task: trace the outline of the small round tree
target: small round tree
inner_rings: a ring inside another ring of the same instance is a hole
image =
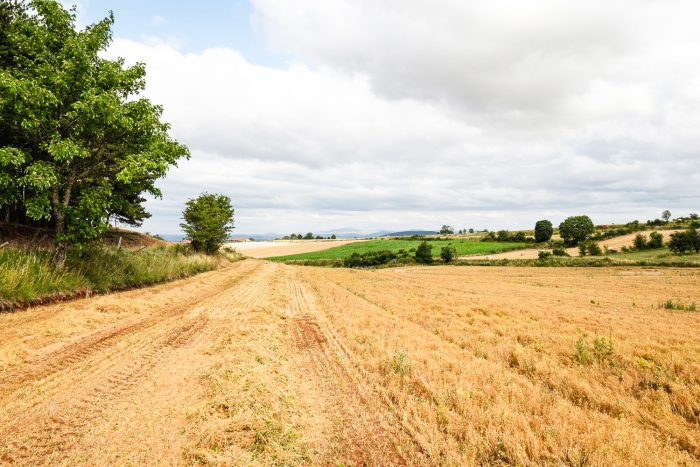
[[[671,213],[669,210],[664,210],[662,214],[662,218],[663,218],[665,222],[668,222],[671,217],[672,214]]]
[[[432,246],[426,241],[422,241],[416,249],[415,254],[415,260],[419,263],[428,264],[433,262],[432,251]]]
[[[586,240],[589,236],[595,232],[595,226],[589,217],[585,215],[578,216],[571,216],[564,220],[559,226],[559,233],[567,245],[575,245],[582,241]]]
[[[231,204],[230,198],[223,195],[204,193],[197,198],[188,200],[183,215],[184,223],[180,224],[195,251],[202,251],[208,254],[216,253],[222,244],[226,241],[233,226],[234,209]]]
[[[535,242],[540,243],[545,242],[550,240],[552,236],[553,232],[553,228],[552,223],[548,220],[538,220],[535,225]]]
[[[455,258],[457,254],[456,248],[455,247],[451,245],[447,245],[447,246],[442,247],[440,254],[441,259],[446,263],[448,263],[452,262]]]

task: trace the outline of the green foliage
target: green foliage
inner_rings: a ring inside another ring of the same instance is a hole
[[[650,249],[655,249],[662,248],[663,246],[663,234],[655,231],[651,232],[647,246]]]
[[[548,242],[552,237],[552,233],[554,233],[554,229],[551,222],[545,219],[535,223],[535,240],[537,243]]]
[[[672,214],[671,213],[669,210],[664,210],[662,214],[662,217],[665,222],[668,222],[671,217]]]
[[[579,243],[578,248],[579,246],[579,256],[601,256],[603,252],[597,242],[590,240],[586,240],[588,241],[583,241]]]
[[[403,350],[398,350],[394,355],[392,359],[391,366],[394,373],[399,375],[401,378],[405,378],[410,373],[410,368],[408,358],[408,353]]]
[[[580,242],[585,240],[596,231],[593,223],[589,217],[585,215],[581,215],[579,216],[573,216],[569,217],[562,222],[559,227],[559,233],[567,245],[576,245]]]
[[[416,262],[425,264],[429,264],[433,262],[432,251],[433,246],[426,241],[422,241],[418,246],[415,253],[415,258]]]
[[[538,254],[538,259],[542,261],[544,261],[551,258],[552,257],[552,253],[547,251],[539,251]]]
[[[398,254],[400,249],[414,254],[417,246],[424,240],[413,240],[403,239],[399,240],[389,239],[377,239],[350,243],[319,251],[276,257],[270,259],[286,261],[299,261],[329,259],[344,259],[355,253],[361,254],[372,251],[379,251],[388,250]],[[439,240],[433,239],[427,239],[426,241],[434,247],[433,251],[438,258],[443,246],[452,245],[459,256],[495,253],[519,249],[529,246],[525,243],[515,243],[483,242],[474,240],[460,239]]]
[[[603,337],[597,337],[595,338],[592,346],[588,346],[584,338],[585,337],[580,337],[575,344],[574,351],[574,360],[583,365],[589,365],[596,361],[603,363],[614,364],[613,360],[614,352],[611,339],[607,339]]]
[[[559,247],[557,247],[552,249],[552,255],[555,256],[562,257],[566,257],[570,256],[566,250],[566,249]]]
[[[382,250],[384,251],[361,253],[354,253],[349,257],[345,258],[343,263],[345,267],[362,267],[375,266],[387,264],[397,259],[397,255],[388,250]]]
[[[127,287],[147,285],[183,277],[216,268],[216,261],[209,257],[192,253],[186,248],[180,245],[169,247],[147,248],[143,250],[111,250],[99,248],[88,248],[70,251],[64,267],[60,268],[55,265],[53,253],[42,250],[25,251],[5,248],[0,250],[0,307],[18,303],[24,303],[58,294],[67,295],[83,290],[104,291],[122,289]]]
[[[640,233],[635,236],[634,241],[634,248],[638,250],[643,250],[647,248],[647,240],[646,236]]]
[[[585,338],[581,337],[575,343],[574,359],[580,364],[585,365],[589,365],[593,363],[593,357],[585,342]]]
[[[443,262],[448,263],[452,262],[456,257],[457,256],[457,252],[455,247],[451,245],[448,245],[441,248],[440,256]]]
[[[302,238],[306,240],[310,240],[314,239],[314,236],[312,232],[309,232]]]
[[[548,220],[541,220],[536,222],[535,227],[535,242],[540,243],[548,241],[551,239],[553,232],[553,228],[552,223]]]
[[[454,228],[451,226],[447,225],[443,225],[440,230],[439,233],[441,235],[447,235],[454,234]]]
[[[227,196],[221,195],[204,193],[197,198],[189,200],[183,213],[184,224],[180,224],[195,251],[201,251],[211,254],[215,253],[227,239],[233,227],[233,221],[234,209],[231,204],[231,200]]]
[[[145,70],[142,64],[126,67],[123,60],[108,60],[101,57],[111,41],[111,29],[114,21],[112,15],[80,31],[76,30],[75,15],[53,0],[32,0],[15,5],[2,3],[0,43],[0,191],[0,207],[12,207],[22,221],[47,222],[55,229],[57,242],[81,244],[97,238],[104,232],[110,216],[137,226],[148,215],[143,207],[143,193],[161,196],[155,184],[180,158],[189,156],[187,148],[170,139],[168,125],[160,121],[162,108],[137,95],[145,88]]]
[[[661,308],[670,310],[689,311],[693,312],[697,311],[697,306],[695,302],[688,305],[685,305],[679,302],[675,302],[669,299],[664,302],[659,303],[658,308]]]
[[[681,254],[690,251],[700,252],[700,235],[695,228],[691,228],[686,231],[672,233],[668,245],[669,250],[677,254]]]

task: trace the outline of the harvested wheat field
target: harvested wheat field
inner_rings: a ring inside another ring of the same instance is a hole
[[[335,247],[363,240],[350,239],[352,240],[314,240],[292,241],[267,241],[245,242],[235,242],[226,244],[227,247],[233,248],[245,256],[252,258],[264,258],[321,251]]]
[[[659,308],[661,301],[673,300],[677,304],[700,303],[700,271],[675,269],[414,267],[378,270],[319,269],[248,260],[223,269],[164,285],[0,315],[0,464],[123,465],[165,464],[264,465],[471,465],[475,464],[562,465],[699,465],[700,459],[700,314]]]

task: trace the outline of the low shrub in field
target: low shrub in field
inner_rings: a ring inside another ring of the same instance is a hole
[[[668,246],[673,253],[680,254],[690,251],[700,252],[700,234],[695,228],[691,228],[686,231],[672,233]]]
[[[655,249],[662,248],[663,246],[663,235],[660,233],[655,231],[651,233],[649,237],[649,241],[647,245],[649,249]]]
[[[399,256],[388,250],[382,250],[384,251],[362,253],[364,254],[354,253],[351,256],[344,259],[343,263],[345,267],[363,267],[384,265],[396,260]]]
[[[562,257],[566,257],[570,256],[566,250],[565,248],[558,247],[552,249],[552,255],[555,256]]]
[[[457,254],[456,248],[450,245],[449,245],[442,247],[440,255],[443,262],[448,263],[452,262],[452,261],[456,258]]]
[[[433,262],[432,251],[433,246],[426,241],[422,241],[416,249],[415,254],[415,258],[416,262],[425,264],[429,264]]]
[[[647,240],[645,235],[641,234],[637,234],[634,239],[634,240],[633,244],[635,249],[639,250],[643,250],[647,248]]]
[[[697,311],[697,307],[696,303],[688,304],[690,305],[685,305],[679,302],[675,302],[672,300],[667,300],[667,301],[659,303],[658,308],[669,309],[667,310],[689,311],[693,312]]]
[[[547,251],[539,251],[538,254],[538,259],[543,261],[551,258],[552,257],[552,253]]]
[[[587,240],[579,243],[579,252],[580,256],[602,256],[602,250],[596,241]]]

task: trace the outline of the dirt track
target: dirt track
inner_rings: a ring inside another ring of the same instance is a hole
[[[695,464],[700,462],[700,352],[697,315],[655,309],[660,300],[700,301],[696,270],[663,270],[417,267],[371,271],[301,268],[248,259],[221,270],[164,285],[0,315],[0,464],[120,465],[167,464],[273,465],[405,465],[496,463],[537,464],[588,461],[594,464],[631,463],[650,466],[658,462]],[[576,366],[571,357],[574,341],[580,336],[610,335],[615,345],[615,365]],[[648,371],[654,385],[668,384],[669,393],[645,386]],[[659,367],[659,374],[638,365],[639,360]]]

